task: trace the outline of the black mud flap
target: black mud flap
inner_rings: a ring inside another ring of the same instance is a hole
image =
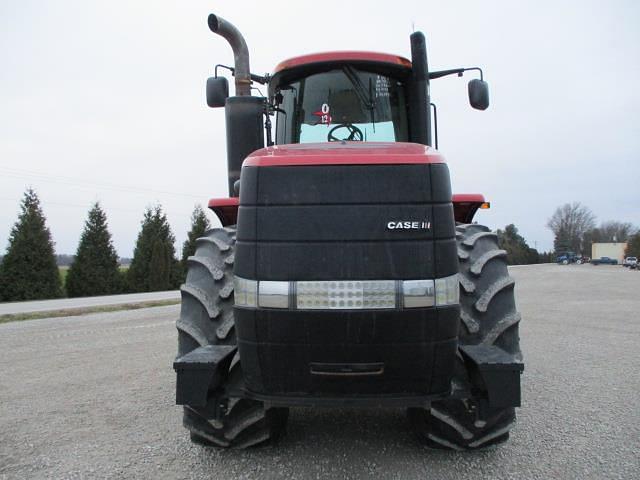
[[[459,348],[468,367],[472,381],[475,385],[486,392],[489,406],[493,408],[519,407],[521,403],[520,377],[524,367],[523,363],[497,346],[475,345],[459,346]]]
[[[230,363],[237,349],[237,346],[207,345],[196,349],[175,360],[173,367],[177,374],[176,397],[176,405],[206,406],[208,390],[217,388],[228,371]]]

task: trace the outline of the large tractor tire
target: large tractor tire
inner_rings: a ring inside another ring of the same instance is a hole
[[[519,343],[519,327],[520,315],[516,310],[514,294],[514,281],[507,272],[506,251],[499,249],[496,234],[482,225],[457,225],[456,232],[458,249],[461,314],[459,332],[459,345],[496,345],[519,361],[523,360]],[[473,397],[474,388],[459,352],[453,381],[454,392],[469,392],[468,398],[455,398],[434,402],[429,409],[409,409],[408,413],[411,424],[419,436],[429,447],[441,449],[468,450],[482,448],[506,441],[516,418],[514,407],[497,409],[481,408],[481,400]]]
[[[233,290],[233,268],[235,245],[235,228],[210,229],[202,238],[197,239],[195,255],[188,258],[188,270],[185,284],[181,286],[182,301],[180,317],[176,323],[178,331],[178,358],[201,346],[212,345],[232,345],[236,343],[233,312],[234,299]],[[263,402],[242,398],[228,398],[223,394],[242,383],[242,370],[237,352],[231,363],[223,387],[209,391],[207,407],[184,407],[183,425],[189,430],[192,441],[200,444],[225,448],[244,448],[264,443],[279,437],[285,429],[289,409],[277,408],[265,409]],[[216,418],[207,418],[206,412],[219,411],[222,404],[222,413]]]

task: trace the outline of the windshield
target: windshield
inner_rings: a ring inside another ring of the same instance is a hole
[[[278,109],[276,124],[276,144],[338,141],[380,141],[389,142],[408,141],[407,118],[404,85],[402,81],[380,74],[359,70],[351,66],[346,66],[337,69],[308,76],[285,85],[280,85],[276,92],[275,98]]]

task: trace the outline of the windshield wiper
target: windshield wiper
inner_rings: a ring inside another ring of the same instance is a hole
[[[372,97],[374,96],[370,90],[368,93],[366,88],[363,84],[358,74],[353,67],[346,65],[341,68],[354,88],[356,94],[362,105],[370,112],[371,120],[375,132],[375,120],[374,116],[375,106],[375,102]],[[371,82],[368,89],[371,90]]]

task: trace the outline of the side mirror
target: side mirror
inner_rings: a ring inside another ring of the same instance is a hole
[[[482,110],[486,110],[489,105],[489,92],[488,83],[482,80],[474,79],[468,82],[468,93],[470,105],[475,109]]]
[[[225,102],[229,95],[229,89],[228,80],[224,77],[211,77],[207,79],[206,89],[207,105],[212,108],[221,107],[225,107]]]

